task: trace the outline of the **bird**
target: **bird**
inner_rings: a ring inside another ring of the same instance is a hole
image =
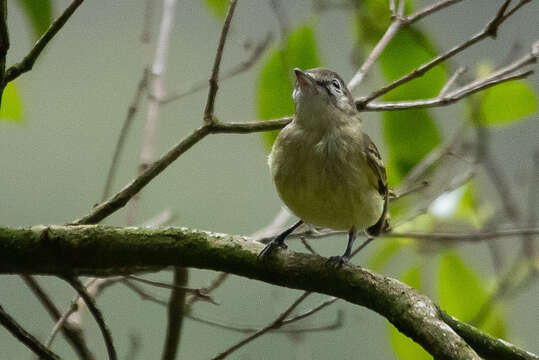
[[[275,140],[268,158],[268,164],[278,195],[290,211],[301,220],[272,239],[259,254],[259,258],[264,258],[276,247],[286,248],[285,238],[303,223],[338,230],[348,231],[348,243],[343,255],[330,257],[328,261],[332,261],[339,267],[348,262],[354,242],[359,231],[364,230],[371,238],[389,229],[388,214],[388,203],[389,191],[385,167],[377,147],[363,130],[360,118],[352,96],[343,80],[336,72],[323,68],[315,68],[303,71],[295,67],[296,81],[292,95],[294,101],[295,113],[292,121],[281,130]]]

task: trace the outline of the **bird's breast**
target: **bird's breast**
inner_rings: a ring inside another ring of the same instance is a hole
[[[360,143],[352,141],[355,139],[336,133],[327,133],[317,137],[297,131],[283,131],[276,140],[269,161],[273,179],[280,197],[290,210],[307,223],[336,229],[365,228],[375,223],[381,214],[383,203],[379,194],[370,184],[363,170],[366,166]]]

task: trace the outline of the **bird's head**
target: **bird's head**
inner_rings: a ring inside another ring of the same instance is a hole
[[[293,92],[293,97],[295,105],[295,111],[296,117],[300,122],[321,123],[333,122],[356,115],[357,111],[352,97],[344,82],[338,74],[330,70],[321,68],[315,68],[303,71],[295,67],[294,71],[297,79]]]

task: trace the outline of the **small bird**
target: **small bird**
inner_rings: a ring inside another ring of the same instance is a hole
[[[348,231],[348,243],[344,255],[331,257],[329,261],[335,261],[337,266],[341,266],[348,261],[358,231],[366,229],[368,235],[375,236],[389,227],[387,220],[388,187],[385,168],[378,150],[368,135],[363,132],[359,114],[351,94],[338,74],[328,69],[316,68],[304,71],[295,67],[296,83],[292,94],[295,105],[295,115],[293,120],[281,130],[274,143],[268,161],[271,172],[278,194],[285,204],[300,220],[290,228],[271,240],[258,256],[263,258],[274,246],[287,247],[284,243],[285,238],[304,222],[316,226]]]

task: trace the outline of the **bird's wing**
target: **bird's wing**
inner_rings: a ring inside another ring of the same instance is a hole
[[[385,167],[378,150],[376,146],[369,137],[368,135],[364,134],[364,152],[366,161],[374,176],[370,176],[369,178],[380,194],[383,198],[384,202],[383,212],[378,221],[366,230],[371,235],[376,236],[383,232],[386,232],[391,230],[389,223],[389,217],[387,212],[388,204],[389,192]]]
[[[376,186],[379,192],[384,198],[387,197],[388,189],[386,171],[385,167],[379,152],[376,146],[367,134],[363,134],[364,140],[363,142],[365,158],[368,165],[372,171],[374,176],[372,179],[373,180],[373,185]]]

